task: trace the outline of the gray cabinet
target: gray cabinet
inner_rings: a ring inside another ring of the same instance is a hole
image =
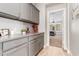
[[[28,44],[27,43],[23,45],[16,48],[10,50],[3,53],[3,56],[28,56],[29,54],[29,50],[28,52],[29,48],[28,50]]]
[[[29,42],[29,56],[35,56],[39,51],[39,41],[35,39],[35,40]]]
[[[20,19],[22,19],[23,21],[23,19],[27,21],[28,20],[35,23],[39,23],[39,11],[30,3],[24,3],[20,4]]]
[[[38,42],[39,45],[38,51],[39,49],[39,51],[43,48],[44,44],[44,34],[39,34],[38,38],[37,39],[39,43]]]
[[[35,17],[36,15],[35,19],[36,23],[40,24],[39,23],[39,11],[37,9],[36,12]]]
[[[20,6],[20,18],[24,19],[25,20],[31,20],[31,4],[29,3],[21,3]]]
[[[3,51],[7,51],[8,50],[16,47],[23,44],[28,42],[29,38],[28,40],[28,37],[24,38],[20,38],[15,40],[4,42],[3,43]]]
[[[32,10],[31,8],[32,12],[32,17],[31,21],[36,22],[34,23],[39,23],[39,12],[32,4]]]
[[[26,38],[19,38],[14,40],[3,42],[3,56],[25,56],[29,55],[29,47],[28,43],[29,41],[28,37],[24,37]]]
[[[0,43],[0,56],[2,56],[2,43]]]
[[[42,49],[44,45],[44,36],[45,35],[39,37],[39,44],[40,48],[38,49]]]
[[[25,37],[23,37],[11,40],[2,42],[1,44],[0,42],[0,57],[1,55],[6,56],[33,56],[37,55],[39,51],[43,48],[44,44],[44,33],[39,33],[41,34],[32,35]]]
[[[39,51],[43,48],[44,44],[44,34],[38,34],[40,35],[30,36],[32,37],[28,39],[32,41],[29,42],[29,54],[30,56],[34,56],[34,55],[38,54]]]
[[[1,56],[2,56],[1,52],[0,55]]]
[[[31,21],[35,23],[39,23],[39,11],[30,3],[23,3],[21,4],[20,5],[20,18],[26,20],[27,22],[27,20]]]
[[[2,17],[6,17],[12,19],[18,19],[22,21],[25,21],[31,23],[37,23],[38,25],[39,21],[39,11],[30,3],[0,3],[0,12],[4,12],[0,14],[3,14]],[[6,15],[9,14],[8,16]],[[5,14],[5,15],[4,16],[4,14]],[[17,17],[14,17],[15,16]]]
[[[0,12],[6,13],[11,15],[19,17],[20,10],[19,6],[20,8],[20,4],[18,3],[0,3]]]

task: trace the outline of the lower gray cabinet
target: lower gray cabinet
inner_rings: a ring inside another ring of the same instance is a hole
[[[3,55],[1,54],[0,54],[1,57]]]
[[[0,56],[2,56],[2,43],[0,43]]]
[[[37,40],[32,40],[34,41],[30,41],[29,44],[29,56],[35,56],[37,54],[38,50],[39,47],[38,42]]]
[[[33,39],[29,42],[29,56],[36,56],[34,55],[38,54],[39,51],[43,48],[44,44],[44,33],[43,35],[39,34],[41,35],[36,35],[37,37]]]
[[[24,44],[24,45],[18,47],[10,50],[3,53],[3,56],[28,56],[29,54],[29,50],[28,46],[30,46],[28,44]]]
[[[29,38],[28,40],[28,37],[24,38],[20,38],[18,39],[5,42],[3,42],[3,51],[5,51],[15,48],[15,47],[23,44],[28,42]]]
[[[44,45],[44,36],[40,36],[39,39],[39,47],[40,45],[39,49],[42,49]]]
[[[40,33],[42,34],[39,34],[27,37],[28,38],[23,38],[15,40],[3,42],[4,43],[0,43],[0,56],[33,56],[37,55],[42,48],[43,48],[44,44],[44,33]],[[3,47],[2,48],[2,46],[3,46]]]

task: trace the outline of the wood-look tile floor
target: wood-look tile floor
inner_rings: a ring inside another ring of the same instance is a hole
[[[50,36],[50,42],[49,40],[50,46],[54,46],[57,47],[62,48],[62,41],[63,41],[61,36]]]
[[[69,56],[69,54],[68,54],[61,48],[49,46],[47,47],[46,47],[41,51],[40,52],[37,56]]]

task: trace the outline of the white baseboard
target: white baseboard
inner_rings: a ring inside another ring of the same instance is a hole
[[[43,46],[45,47],[44,48],[50,45],[47,44]]]
[[[69,54],[69,56],[72,56],[72,54],[70,50],[69,49],[65,49],[63,50]]]

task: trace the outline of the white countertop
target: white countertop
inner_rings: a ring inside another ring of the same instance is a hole
[[[1,37],[0,38],[0,42],[5,42],[6,41],[18,39],[30,36],[40,34],[45,32],[41,32],[39,33],[29,33],[25,35],[20,34],[10,35],[5,36]]]

